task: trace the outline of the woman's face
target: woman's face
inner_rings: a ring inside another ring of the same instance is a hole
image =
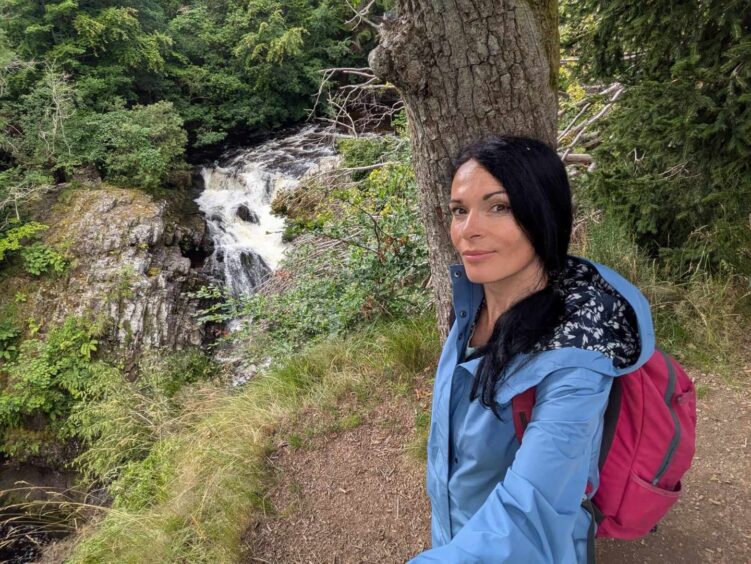
[[[475,160],[470,160],[459,167],[452,181],[450,207],[452,216],[450,233],[453,245],[460,254],[468,277],[472,282],[495,285],[502,289],[523,292],[540,282],[542,270],[538,258],[531,243],[516,221],[510,207],[509,199],[501,183]]]

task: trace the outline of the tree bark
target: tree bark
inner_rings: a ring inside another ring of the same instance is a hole
[[[381,26],[381,44],[370,54],[370,66],[380,78],[397,86],[403,96],[407,112],[414,165],[418,183],[421,214],[425,225],[439,328],[444,340],[448,332],[451,307],[451,286],[447,266],[460,261],[450,242],[448,206],[453,160],[464,145],[492,134],[515,134],[537,138],[556,148],[557,83],[560,58],[559,47],[557,1],[546,0],[397,0],[396,19],[386,19]]]

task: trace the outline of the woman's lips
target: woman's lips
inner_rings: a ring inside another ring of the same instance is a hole
[[[467,251],[462,254],[464,260],[472,263],[481,261],[491,256],[495,252],[489,251]]]

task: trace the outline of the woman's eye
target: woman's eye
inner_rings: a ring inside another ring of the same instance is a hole
[[[510,210],[510,206],[507,204],[503,203],[499,203],[491,206],[491,211],[501,213],[506,212]]]
[[[460,215],[464,212],[464,209],[460,207],[451,207],[450,210],[451,215],[455,216]]]

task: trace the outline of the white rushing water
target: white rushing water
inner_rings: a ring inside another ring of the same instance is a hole
[[[249,149],[237,150],[227,154],[212,167],[203,167],[201,171],[205,188],[196,201],[205,215],[214,246],[214,251],[207,261],[206,268],[209,273],[224,281],[227,288],[235,295],[251,293],[277,266],[285,251],[282,235],[285,219],[271,214],[271,202],[277,190],[295,186],[303,175],[323,158],[334,154],[332,143],[317,127],[308,126],[291,135],[268,141]]]

